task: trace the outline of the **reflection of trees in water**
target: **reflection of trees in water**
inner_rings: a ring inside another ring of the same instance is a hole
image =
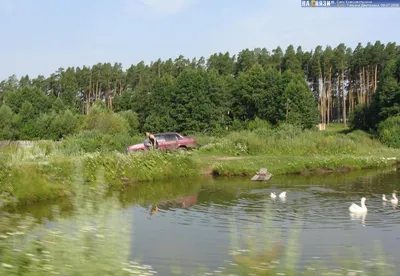
[[[400,186],[400,172],[397,170],[393,170],[380,173],[375,173],[367,174],[361,177],[360,177],[358,181],[348,182],[342,188],[347,191],[358,191],[362,190],[366,193],[379,193],[377,194],[386,193],[390,194]]]
[[[165,210],[169,210],[171,208],[184,208],[189,207],[197,203],[198,198],[197,195],[191,195],[187,196],[179,197],[178,198],[170,200],[164,200],[159,202],[158,206],[163,209]]]
[[[298,175],[275,176],[266,182],[257,182],[251,181],[247,178],[224,178],[212,179],[208,178],[181,180],[135,183],[121,191],[108,191],[101,198],[107,198],[117,193],[120,202],[123,208],[135,203],[145,208],[158,203],[164,209],[188,207],[200,203],[205,207],[212,206],[218,210],[227,210],[237,204],[239,200],[259,201],[264,199],[270,190],[279,190],[283,189],[300,191],[305,190],[311,191],[314,196],[329,198],[339,198],[350,196],[352,192],[361,191],[367,195],[372,194],[382,194],[391,195],[394,189],[400,190],[400,170],[379,173],[375,170],[363,170],[350,173],[302,176]],[[57,206],[60,211],[59,215],[64,218],[73,216],[74,208],[70,198],[51,200],[20,207],[12,212],[23,214],[30,213],[37,219],[46,218],[52,221],[52,206]],[[95,204],[102,204],[102,200],[97,200]],[[254,214],[250,209],[248,212]]]
[[[178,199],[190,195],[197,194],[201,187],[201,181],[197,179],[192,180],[179,180],[164,182],[156,182],[140,183],[136,183],[131,186],[120,192],[119,198],[124,207],[135,203],[140,205],[144,207],[150,204],[158,204],[159,202]]]

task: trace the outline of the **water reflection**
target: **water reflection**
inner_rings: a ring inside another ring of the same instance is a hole
[[[361,220],[362,225],[365,226],[365,221],[367,214],[368,213],[350,213],[350,216],[352,220]]]
[[[271,251],[258,253],[252,257],[234,255],[238,263],[253,262],[264,258],[266,254],[275,258],[285,251],[284,245],[290,236],[290,231],[301,230],[298,240],[301,249],[299,262],[302,266],[317,256],[329,263],[332,259],[332,251],[345,258],[349,247],[359,247],[364,249],[366,255],[374,255],[364,247],[371,246],[371,240],[379,240],[385,249],[385,257],[397,256],[400,252],[400,218],[397,205],[390,202],[382,202],[382,194],[388,194],[400,186],[400,171],[382,174],[371,171],[364,171],[350,174],[317,176],[277,176],[266,182],[253,182],[246,178],[184,180],[169,182],[137,183],[118,192],[112,191],[117,194],[124,213],[135,217],[132,234],[131,258],[140,257],[159,271],[160,275],[170,275],[170,264],[177,261],[188,276],[202,264],[217,271],[225,260],[233,258],[229,253],[232,248],[231,242],[232,220],[236,223],[239,238],[238,247],[245,245],[243,238],[248,233],[264,233],[271,235],[269,239],[279,243],[279,251],[271,242]],[[368,214],[349,214],[348,208],[352,202],[358,202],[363,195],[367,198]],[[51,204],[38,204],[36,216],[49,217]],[[271,199],[270,192],[287,191],[286,198]],[[64,216],[75,216],[67,207],[59,209]],[[275,231],[279,232],[276,238],[271,238]],[[31,207],[24,211],[36,210]],[[103,201],[97,201],[100,207]],[[268,225],[264,220],[268,217]]]
[[[164,200],[159,206],[163,211],[157,225],[142,225],[136,227],[135,237],[145,240],[154,233],[161,231],[164,238],[153,243],[137,244],[134,252],[140,252],[143,257],[153,259],[155,265],[159,264],[159,270],[172,259],[184,261],[184,269],[191,271],[201,263],[207,263],[209,267],[216,269],[227,256],[229,245],[230,223],[228,218],[233,217],[238,225],[240,234],[255,228],[262,232],[270,233],[275,230],[279,230],[283,239],[288,238],[291,229],[301,228],[301,246],[305,248],[300,256],[302,265],[317,255],[326,261],[331,259],[331,252],[338,252],[339,256],[346,256],[345,250],[349,246],[362,247],[368,245],[372,239],[379,239],[387,249],[387,257],[394,256],[399,253],[400,239],[400,219],[392,209],[380,207],[382,191],[390,190],[399,182],[399,173],[380,175],[364,172],[366,178],[359,174],[343,176],[303,177],[296,176],[284,177],[276,177],[265,183],[251,182],[246,178],[230,179],[208,180],[201,184],[196,197],[192,194],[186,197],[193,197],[193,203],[186,207],[183,203],[185,197],[179,196],[175,199]],[[349,214],[348,208],[352,202],[358,201],[364,195],[368,200],[368,214]],[[270,193],[277,190],[288,190],[287,198],[271,199]],[[271,223],[267,227],[263,223],[265,210],[269,212]],[[169,250],[157,252],[158,248],[177,248],[179,253],[173,253]],[[359,226],[368,226],[366,232],[360,232]],[[301,226],[294,223],[299,219],[303,220]],[[188,250],[190,246],[196,247],[196,251]],[[235,257],[244,261],[245,257]],[[159,227],[163,229],[159,230],[152,227]],[[374,185],[375,180],[380,185]]]

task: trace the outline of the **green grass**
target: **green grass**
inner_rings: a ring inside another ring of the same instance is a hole
[[[317,156],[313,157],[291,156],[253,156],[227,160],[222,156],[220,160],[215,156],[203,158],[204,171],[211,171],[214,175],[227,176],[252,176],[261,168],[267,168],[269,172],[274,175],[291,174],[324,173],[339,171],[347,171],[360,169],[377,168],[383,168],[395,164],[396,160],[390,159],[384,157],[362,156],[357,157],[343,155],[345,156],[333,156],[327,157]]]
[[[202,165],[225,166],[225,168],[244,170],[250,173],[254,166],[264,166],[266,162],[270,162],[270,171],[285,173],[288,169],[285,162],[297,163],[294,170],[302,169],[300,165],[314,160],[310,157],[278,157],[274,159],[266,156],[262,159],[258,156],[246,156],[239,159],[228,156],[202,155],[182,153],[177,154],[154,152],[141,154],[123,155],[118,153],[110,154],[89,154],[79,157],[52,156],[49,162],[41,167],[33,161],[22,162],[19,169],[26,173],[22,181],[29,183],[31,175],[41,176],[45,180],[58,175],[58,181],[51,181],[53,186],[55,182],[62,187],[69,187],[74,193],[72,200],[74,216],[65,219],[59,216],[56,209],[53,210],[53,226],[45,227],[29,216],[24,216],[2,212],[0,218],[0,275],[27,275],[31,276],[56,274],[65,275],[132,275],[147,270],[137,259],[137,264],[129,260],[132,231],[135,224],[131,213],[122,213],[123,203],[114,195],[106,196],[109,188],[121,176],[145,180],[157,179],[164,176],[165,171],[154,169],[154,162],[161,168],[173,170],[165,175],[177,178],[175,174],[183,171],[182,166],[197,168]],[[231,225],[231,253],[233,260],[228,262],[219,275],[276,275],[281,272],[287,275],[323,275],[323,273],[334,272],[338,275],[347,275],[357,269],[368,275],[394,275],[380,250],[376,250],[377,260],[368,260],[368,263],[362,262],[361,256],[354,255],[345,262],[339,258],[336,268],[328,268],[322,263],[310,263],[303,272],[298,265],[300,249],[299,233],[302,221],[300,216],[295,227],[291,227],[288,239],[284,238],[278,229],[271,227],[272,219],[271,209],[267,203],[263,209],[264,227],[267,231],[259,231],[259,227],[247,227],[247,231],[238,233],[234,216],[227,218]],[[159,198],[160,194],[176,196],[173,188],[166,186],[162,189],[156,186],[139,185],[132,191],[139,198],[141,193],[154,193],[150,200]],[[319,167],[324,163],[336,165],[341,163],[351,163],[350,159],[339,162],[340,158],[327,157],[314,166]],[[149,174],[153,175],[151,179],[143,178],[142,172],[129,172],[138,168],[149,168]],[[354,164],[367,164],[372,161],[361,161],[355,158]],[[386,161],[376,161],[375,165],[384,166]],[[202,265],[202,272],[195,275],[203,275],[208,269]],[[69,177],[67,183],[58,182],[64,177]],[[185,187],[185,181],[178,181],[178,185]],[[167,164],[180,165],[176,170]],[[39,184],[44,185],[44,180],[35,179]],[[197,190],[198,186],[187,188]],[[193,168],[192,172],[199,172]]]
[[[260,128],[249,131],[232,132],[223,137],[197,135],[196,139],[200,146],[197,150],[186,152],[142,152],[125,154],[117,151],[108,150],[106,143],[105,149],[91,153],[88,146],[94,138],[96,150],[103,138],[98,135],[77,136],[60,143],[41,141],[30,147],[6,146],[0,149],[0,205],[9,205],[18,202],[23,204],[31,202],[72,195],[75,191],[71,184],[71,167],[77,162],[82,162],[82,170],[85,184],[96,183],[96,171],[100,168],[104,168],[104,177],[109,187],[120,188],[135,182],[174,179],[183,179],[208,174],[224,176],[252,176],[261,168],[266,168],[274,175],[285,174],[327,172],[389,167],[397,163],[400,156],[400,150],[388,148],[368,134],[361,131],[347,132],[343,125],[330,125],[327,131],[303,131],[291,125],[282,125],[277,128]],[[86,150],[80,150],[79,145],[86,145]]]
[[[346,134],[342,132],[344,128],[334,127],[328,131],[302,131],[291,126],[282,126],[281,128],[273,129],[257,129],[253,131],[230,132],[226,137],[211,137],[197,136],[196,138],[201,146],[198,152],[208,154],[225,154],[238,156],[255,155],[266,155],[283,156],[287,155],[296,156],[312,156],[319,155],[323,156],[340,155],[365,155],[376,154],[397,153],[398,150],[389,149],[372,136],[362,131],[356,131]]]

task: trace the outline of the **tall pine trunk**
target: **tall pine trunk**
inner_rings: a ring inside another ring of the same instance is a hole
[[[342,89],[343,105],[343,121],[345,126],[347,126],[346,117],[346,102],[345,91],[345,87],[344,82],[345,84],[344,75],[344,68],[342,67],[343,68],[342,71]]]
[[[364,92],[363,96],[363,100],[365,104],[369,104],[367,102],[367,92],[365,73],[365,69],[363,66],[362,70],[363,74],[362,75],[363,91]]]
[[[370,79],[369,68],[368,66],[366,70],[367,80],[366,79],[367,87],[367,105],[371,104],[370,103]]]
[[[378,69],[378,64],[376,64],[375,67],[375,71],[374,86],[374,93],[376,92],[377,86]]]
[[[331,99],[332,92],[331,94],[332,88],[332,65],[330,68],[329,79],[329,83],[327,99],[328,103],[327,117],[327,123],[329,126],[331,118],[331,103],[332,97]]]
[[[86,114],[88,114],[90,110],[89,111],[90,107],[90,101],[91,93],[92,83],[92,79],[90,76],[89,86],[88,93],[86,101]]]
[[[340,99],[340,79],[341,79],[339,74],[338,73],[337,80],[336,90],[337,100],[337,111],[336,118],[339,123],[340,121],[341,116]]]

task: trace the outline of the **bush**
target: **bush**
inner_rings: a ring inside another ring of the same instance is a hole
[[[143,137],[132,137],[125,133],[118,133],[114,135],[108,134],[104,134],[97,130],[85,130],[75,135],[67,137],[62,143],[61,146],[62,151],[66,154],[71,154],[79,152],[94,152],[99,151],[104,152],[117,151],[122,152],[128,146],[133,144],[138,143],[143,140]]]
[[[392,117],[390,117],[379,124],[378,129],[378,133],[380,141],[386,145],[393,148],[400,148],[400,115]]]
[[[97,182],[96,171],[102,166],[104,166],[104,177],[108,184],[112,186],[119,186],[126,181],[134,182],[137,181],[147,181],[171,179],[185,177],[191,177],[199,175],[199,165],[198,160],[194,158],[189,152],[179,152],[171,153],[159,151],[148,151],[144,152],[123,154],[119,153],[103,154],[97,153],[83,156],[83,169],[85,180],[89,182]]]
[[[268,121],[259,119],[257,116],[256,118],[248,123],[248,130],[252,131],[260,129],[270,129],[272,128],[270,123]]]
[[[2,105],[0,108],[0,140],[8,140],[14,138],[13,121],[13,117],[14,115],[11,109],[11,108],[6,105]]]
[[[365,105],[361,104],[361,105],[356,106],[354,110],[350,115],[348,124],[350,129],[353,130],[359,129],[360,130],[369,131],[370,127],[368,123],[368,107]]]
[[[128,111],[124,111],[117,113],[128,122],[129,128],[128,133],[132,136],[136,135],[138,134],[139,124],[139,120],[137,115],[134,111],[130,110],[126,110]]]
[[[103,134],[121,134],[128,135],[130,127],[129,122],[124,118],[120,115],[112,112],[104,108],[103,103],[95,103],[92,108],[89,114],[85,118],[85,124],[84,128],[87,130],[93,130]]]
[[[195,136],[200,146],[198,151],[206,153],[222,154],[241,155],[292,155],[301,156],[324,155],[329,156],[339,154],[347,155],[368,154],[372,151],[377,152],[388,149],[371,135],[362,131],[355,131],[347,134],[308,130],[302,131],[300,126],[295,126],[284,123],[272,129],[263,128],[249,131],[232,132],[223,137],[213,137]]]

